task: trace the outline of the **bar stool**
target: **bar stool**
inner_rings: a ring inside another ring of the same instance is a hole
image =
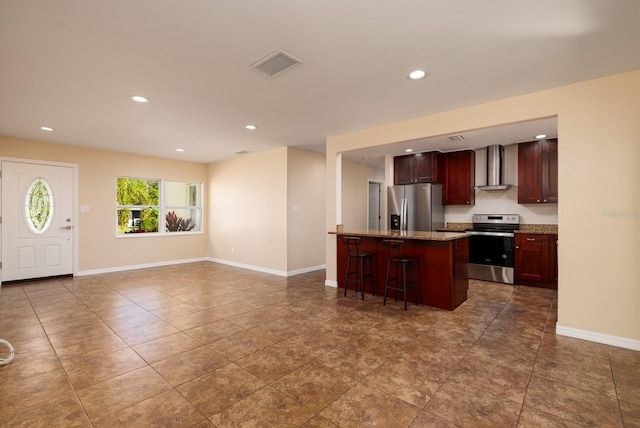
[[[402,257],[402,249],[405,241],[400,240],[383,240],[387,255],[387,272],[385,284],[384,299],[383,303],[386,307],[387,294],[389,289],[394,290],[394,297],[397,301],[397,291],[402,291],[404,295],[404,310],[407,311],[407,289],[414,289],[414,294],[415,304],[418,305],[418,291],[416,285],[416,271],[415,260],[411,258]],[[409,282],[407,279],[407,268],[411,267],[411,274]],[[392,266],[394,267],[394,276],[390,277]],[[402,271],[400,276],[400,267]]]
[[[346,296],[349,282],[353,282],[355,285],[355,292],[358,293],[358,284],[361,284],[362,290],[362,300],[364,300],[364,288],[365,280],[369,279],[372,289],[372,295],[375,295],[375,288],[373,270],[373,254],[365,252],[361,252],[359,248],[360,238],[356,237],[344,237],[343,239],[347,249],[347,256],[348,254],[345,282],[345,289],[344,296]],[[355,266],[355,270],[352,270],[352,259]],[[365,268],[368,264],[368,273],[365,272]]]

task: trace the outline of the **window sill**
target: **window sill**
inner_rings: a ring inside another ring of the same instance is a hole
[[[116,237],[117,239],[140,238],[156,237],[179,236],[199,235],[203,235],[205,233],[202,231],[197,231],[195,232],[155,232],[135,233],[117,234]]]

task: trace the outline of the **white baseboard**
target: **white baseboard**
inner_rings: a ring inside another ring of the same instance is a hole
[[[562,326],[556,322],[556,334],[569,337],[605,344],[628,349],[640,351],[640,341],[622,337],[603,334],[569,327]]]
[[[171,260],[173,261],[158,262],[143,264],[122,266],[99,269],[87,270],[78,271],[76,276],[84,276],[118,272],[141,269],[174,265],[181,264],[198,262],[205,261],[209,260],[206,258],[193,258],[194,259]]]
[[[338,288],[338,283],[337,281],[325,280],[325,286],[333,287],[334,288]]]
[[[77,272],[76,276],[82,276],[102,274],[157,267],[196,262],[206,261],[218,263],[255,271],[281,276],[288,277],[316,271],[326,269],[326,265],[319,265],[287,272],[278,270],[271,269],[214,258],[195,258],[193,259],[186,259],[135,265],[121,266],[101,269],[85,270]]]
[[[326,265],[320,265],[288,272],[279,270],[272,269],[230,261],[221,259],[213,258],[208,258],[209,261],[222,264],[241,268],[256,271],[285,277],[289,277],[301,274],[324,269],[326,268]]]
[[[324,265],[319,265],[301,269],[296,270],[292,271],[288,271],[287,275],[288,277],[312,272],[326,269],[326,264],[322,264]]]

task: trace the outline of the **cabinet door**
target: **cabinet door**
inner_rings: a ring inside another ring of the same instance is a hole
[[[424,153],[419,153],[414,155],[415,163],[415,182],[421,183],[440,182],[441,180],[440,175],[441,171],[441,153],[437,152],[428,152]]]
[[[558,280],[558,260],[557,255],[558,235],[548,235],[549,245],[549,256],[550,270],[551,270],[550,274],[550,278],[551,282],[553,282],[557,284]]]
[[[414,160],[414,155],[403,155],[394,157],[394,184],[399,185],[405,184],[409,184],[413,183],[415,173],[414,168],[415,163]]]
[[[536,141],[518,144],[518,204],[542,203],[542,144]]]
[[[446,153],[443,156],[444,174],[443,183],[443,201],[444,205],[475,205],[475,152],[471,150],[465,151]]]
[[[532,281],[539,282],[549,282],[549,257],[548,236],[535,234],[516,234],[515,271],[516,280]]]
[[[550,139],[545,141],[543,149],[543,173],[542,178],[543,202],[550,203],[558,203],[558,162],[557,139]]]
[[[545,203],[558,203],[558,170],[557,139],[541,140],[518,144],[518,203],[522,204]]]

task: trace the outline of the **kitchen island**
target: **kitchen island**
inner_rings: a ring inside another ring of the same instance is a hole
[[[387,230],[347,230],[328,233],[337,235],[337,278],[339,287],[344,288],[347,262],[347,251],[342,237],[347,236],[360,237],[360,250],[373,254],[375,295],[383,295],[387,268],[387,257],[383,243],[384,239],[396,239],[404,241],[403,256],[416,259],[418,302],[423,305],[449,310],[453,310],[467,299],[468,279],[468,234],[463,232],[414,232]],[[413,290],[407,290],[407,302],[414,302]],[[372,293],[371,286],[367,280],[364,293]],[[387,296],[394,298],[392,289]],[[353,284],[349,284],[349,289],[354,289]],[[403,298],[402,294],[398,292],[398,298]]]

